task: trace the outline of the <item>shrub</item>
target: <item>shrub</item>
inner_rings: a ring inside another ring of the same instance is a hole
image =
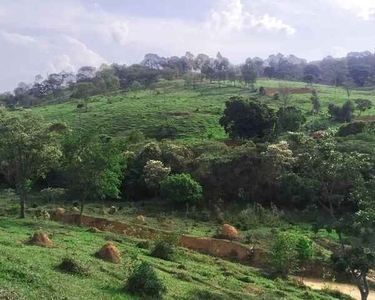
[[[162,125],[164,126],[160,126],[157,130],[155,138],[158,140],[169,139],[173,140],[174,139],[177,137],[178,131],[176,127],[169,125]]]
[[[292,271],[296,268],[297,264],[297,253],[295,249],[295,239],[293,235],[286,233],[280,233],[276,235],[275,240],[270,253],[269,260],[270,265],[271,265],[276,273],[281,275],[281,276],[285,277]]]
[[[313,256],[314,252],[314,249],[312,241],[308,238],[302,235],[299,235],[297,238],[296,245],[297,259],[302,262],[310,260]]]
[[[129,134],[127,138],[127,140],[130,144],[134,144],[142,142],[145,140],[145,136],[142,131],[136,130],[132,130]]]
[[[256,228],[262,225],[272,227],[277,227],[281,225],[283,221],[282,219],[282,215],[279,211],[276,206],[272,205],[270,210],[263,207],[259,204],[252,204],[254,205],[249,205],[239,213],[231,214],[229,216],[229,221],[234,224],[235,224],[238,229],[243,230],[247,230],[251,229]]]
[[[353,123],[346,124],[340,127],[338,132],[337,135],[341,137],[345,137],[349,135],[354,135],[365,132],[366,127],[366,123],[364,122],[351,122]]]
[[[280,100],[280,94],[279,93],[275,93],[273,96],[273,100],[277,101]]]
[[[299,263],[305,262],[311,259],[314,253],[314,249],[312,241],[307,237],[297,232],[291,233],[282,232],[277,234],[273,245],[270,254],[269,261],[275,272],[285,278],[288,274],[296,269]]]
[[[266,95],[266,91],[264,87],[262,85],[259,89],[259,95],[264,96]]]
[[[197,204],[202,200],[203,196],[203,192],[202,188],[199,183],[194,180],[189,174],[179,174],[170,176],[165,180],[161,183],[161,187],[162,195],[166,198],[170,199],[176,203],[183,204],[193,204],[191,205]]]
[[[161,299],[162,295],[166,293],[166,288],[164,284],[158,277],[155,271],[152,266],[145,262],[142,262],[133,272],[128,279],[125,288],[125,290],[132,294],[141,296],[142,297],[149,297],[153,299]]]
[[[159,258],[168,261],[172,261],[175,259],[176,255],[176,250],[175,246],[171,243],[167,241],[157,241],[155,245],[150,254],[152,256],[156,258]]]
[[[58,266],[57,268],[61,271],[67,273],[75,275],[88,276],[89,274],[89,270],[86,268],[80,265],[75,261],[74,260],[69,258],[65,258]]]

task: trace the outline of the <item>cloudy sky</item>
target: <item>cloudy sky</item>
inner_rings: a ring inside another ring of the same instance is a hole
[[[102,64],[115,62],[129,64],[141,61],[145,53],[156,53],[163,56],[184,55],[187,50],[195,54],[204,53],[214,56],[219,51],[235,63],[240,63],[248,57],[258,56],[263,58],[275,53],[293,54],[309,60],[319,59],[327,55],[342,56],[351,51],[375,50],[375,0],[180,0],[0,0],[0,91],[11,90],[21,81],[31,82],[36,74],[46,74],[63,70],[68,71],[75,71],[82,65],[98,66]]]

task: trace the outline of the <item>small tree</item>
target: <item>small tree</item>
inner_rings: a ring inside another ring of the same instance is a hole
[[[279,92],[280,97],[283,102],[284,107],[286,107],[288,105],[290,96],[290,88],[289,86],[280,84],[278,90],[278,94]]]
[[[297,265],[297,252],[295,248],[295,239],[293,235],[286,233],[280,233],[276,235],[269,257],[269,261],[275,272],[283,277],[287,277],[292,271],[296,269]]]
[[[371,101],[367,99],[356,99],[354,102],[356,103],[357,107],[356,107],[359,111],[359,116],[364,112],[367,110],[370,110],[373,106],[372,101]]]
[[[133,93],[134,91],[134,97],[137,97],[137,92],[141,90],[143,88],[141,84],[137,81],[134,81],[131,85],[130,89]]]
[[[92,130],[82,129],[76,129],[64,139],[63,146],[65,157],[65,168],[69,175],[71,189],[77,192],[80,196],[80,215],[82,219],[85,203],[90,196],[103,198],[106,197],[118,197],[120,192],[119,189],[123,172],[124,156],[112,139],[100,136]]]
[[[351,122],[355,108],[354,103],[348,99],[340,109],[340,107],[333,104],[329,104],[328,108],[328,112],[331,116],[334,119],[338,121],[345,122]]]
[[[18,116],[11,114],[0,106],[0,168],[5,169],[10,174],[15,184],[20,197],[20,217],[25,219],[25,207],[29,192],[33,184],[36,180],[45,176],[48,171],[59,164],[62,154],[55,139],[55,132],[50,124],[44,122],[40,117],[27,113]]]
[[[316,90],[314,89],[311,94],[310,101],[311,99],[312,108],[311,113],[314,114],[318,114],[320,112],[321,108],[321,106],[318,95]]]
[[[287,107],[283,107],[278,110],[277,115],[277,131],[280,132],[285,132],[289,131],[291,132],[295,132],[300,130],[302,125],[306,122],[306,119],[301,110],[291,106]]]
[[[162,182],[161,187],[162,195],[167,198],[175,202],[176,203],[189,205],[188,204],[194,205],[197,204],[203,199],[203,192],[202,188],[199,183],[194,180],[189,174],[180,174],[176,175],[169,176],[166,180]]]
[[[77,99],[81,99],[84,101],[85,109],[86,113],[88,110],[89,100],[91,96],[93,96],[95,92],[95,87],[93,83],[89,82],[80,82],[76,84],[75,83],[73,93],[71,97]]]

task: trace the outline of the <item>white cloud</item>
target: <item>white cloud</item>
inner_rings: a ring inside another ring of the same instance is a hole
[[[87,47],[85,44],[78,40],[74,38],[70,37],[64,37],[67,42],[67,47],[71,54],[70,55],[71,59],[76,67],[79,67],[85,65],[93,66],[97,67],[104,63],[108,63],[102,56]]]
[[[263,28],[270,31],[284,31],[288,34],[293,35],[291,34],[295,34],[296,30],[291,26],[284,23],[283,21],[276,18],[272,17],[268,14],[263,15],[265,16],[259,17],[253,17],[251,18],[251,22],[252,26],[257,27]]]
[[[127,43],[128,39],[129,32],[129,28],[126,22],[122,22],[118,21],[120,22],[115,22],[111,24],[108,28],[106,33],[107,35],[107,40],[116,42],[117,43],[122,46],[123,46]]]
[[[352,11],[357,14],[357,17],[367,21],[371,19],[375,18],[375,1],[373,0],[330,0],[336,5],[342,9],[348,10]]]
[[[260,28],[269,31],[283,31],[289,34],[293,34],[297,31],[293,27],[285,23],[281,20],[271,16],[268,13],[259,15],[251,13],[245,10],[242,0],[222,0],[217,8],[213,10],[207,23],[207,26],[213,34],[218,34],[223,35],[235,31],[239,32],[245,29]]]
[[[27,45],[33,44],[37,41],[35,39],[29,36],[18,34],[20,33],[12,33],[5,31],[1,30],[0,33],[0,37],[9,42],[16,45],[26,46]]]

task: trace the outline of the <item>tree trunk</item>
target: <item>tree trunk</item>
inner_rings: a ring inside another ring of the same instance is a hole
[[[81,198],[80,205],[80,213],[79,222],[79,226],[82,226],[83,213],[84,209],[84,205],[86,200],[86,196],[84,196]]]
[[[25,219],[26,217],[25,206],[26,208],[27,193],[24,187],[22,185],[19,187],[20,201],[20,217],[21,219]]]

